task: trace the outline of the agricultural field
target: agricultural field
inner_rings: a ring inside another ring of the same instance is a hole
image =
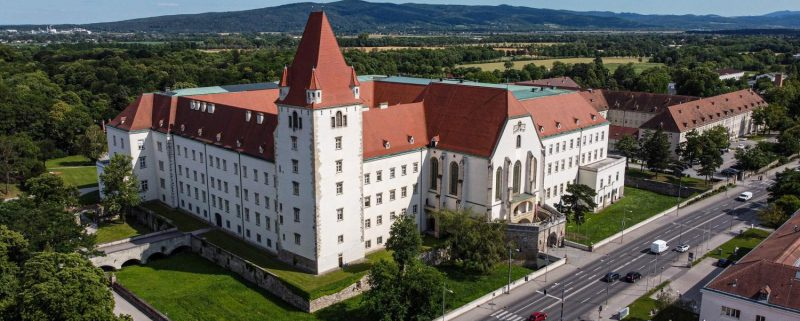
[[[604,57],[603,60],[605,66],[612,72],[618,67],[623,64],[634,63],[634,67],[638,73],[648,68],[663,66],[661,63],[650,63],[648,58],[643,58],[641,63],[637,57]],[[554,62],[559,61],[567,64],[586,63],[592,62],[595,58],[558,58],[556,59],[544,59],[522,60],[513,61],[514,64],[513,69],[522,69],[524,65],[532,63],[538,66],[543,66],[548,69],[552,68]],[[480,67],[481,69],[489,71],[494,70],[505,70],[504,61],[497,61],[499,62],[494,62],[474,64],[467,64],[461,65],[458,67]]]

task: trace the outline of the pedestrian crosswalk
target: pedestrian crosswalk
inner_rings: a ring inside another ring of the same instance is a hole
[[[496,311],[493,313],[489,315],[499,320],[508,321],[521,321],[525,320],[525,317],[520,316],[505,310],[500,310]]]

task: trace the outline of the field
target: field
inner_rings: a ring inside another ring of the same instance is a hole
[[[95,235],[96,237],[95,244],[101,244],[141,235],[151,232],[149,229],[136,223],[131,221],[124,223],[120,221],[114,221],[101,224],[98,229]]]
[[[682,186],[691,187],[703,190],[707,190],[711,187],[702,179],[690,177],[682,177],[679,182],[679,178],[673,175],[664,173],[658,173],[658,175],[652,171],[635,168],[632,166],[626,170],[626,176],[645,179],[677,185],[682,184]]]
[[[634,68],[639,72],[652,67],[662,66],[664,64],[658,63],[653,63],[647,62],[649,58],[643,58],[643,62],[639,62],[639,58],[633,57],[604,57],[603,61],[606,67],[613,73],[616,68],[623,64],[634,63]],[[527,64],[533,63],[537,66],[543,66],[550,69],[555,61],[560,61],[567,64],[586,63],[592,62],[595,58],[558,58],[556,59],[519,60],[517,61],[513,61],[514,64],[513,69],[522,69],[523,66]],[[503,70],[505,69],[503,60],[498,62],[494,62],[475,64],[468,64],[460,65],[460,67],[479,67],[486,71],[497,70]]]
[[[669,196],[631,187],[625,187],[625,196],[616,203],[595,214],[587,214],[585,222],[579,225],[573,221],[567,224],[567,239],[580,243],[588,245],[595,243],[621,231],[623,217],[625,221],[625,228],[630,227],[674,206],[679,203],[677,197]],[[683,197],[680,201],[684,201],[687,197]]]
[[[98,184],[97,172],[96,165],[83,156],[78,155],[74,155],[61,158],[48,160],[46,162],[46,167],[48,171],[56,175],[61,176],[66,183],[71,184],[79,188],[96,187]]]
[[[728,241],[717,248],[708,252],[707,256],[708,256],[718,259],[722,258],[734,261],[738,260],[752,250],[763,240],[769,236],[770,232],[758,229],[748,229],[743,233],[734,237],[734,238]],[[734,253],[737,247],[740,251]]]

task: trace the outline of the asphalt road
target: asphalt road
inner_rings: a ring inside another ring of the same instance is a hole
[[[681,210],[678,219],[671,224],[661,226],[649,235],[630,240],[626,239],[620,248],[583,267],[573,275],[552,281],[543,288],[547,291],[546,296],[541,289],[480,320],[491,321],[499,320],[512,321],[520,321],[538,310],[548,314],[548,320],[586,320],[580,317],[590,315],[596,320],[598,308],[606,303],[607,299],[622,291],[632,291],[643,294],[659,283],[659,275],[662,270],[673,265],[685,265],[688,260],[688,253],[699,247],[705,247],[705,240],[726,231],[742,221],[751,222],[758,210],[765,205],[767,196],[766,188],[773,182],[765,177],[764,181],[746,182],[749,191],[755,193],[751,200],[744,202],[733,200],[737,196],[732,194],[716,202],[700,206],[696,204]],[[607,272],[617,272],[623,277],[630,271],[640,272],[644,277],[635,284],[619,281],[610,284],[601,280]],[[666,240],[671,250],[658,256],[649,252],[649,245],[656,239]],[[678,253],[672,250],[680,243],[686,243],[691,247],[687,253]],[[562,295],[564,313],[561,319],[562,303]]]

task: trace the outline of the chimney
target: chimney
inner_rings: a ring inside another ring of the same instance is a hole
[[[774,84],[777,87],[783,87],[784,77],[782,73],[777,73],[776,75],[775,73]]]
[[[389,105],[388,102],[383,102],[379,103],[379,109],[387,109]]]

